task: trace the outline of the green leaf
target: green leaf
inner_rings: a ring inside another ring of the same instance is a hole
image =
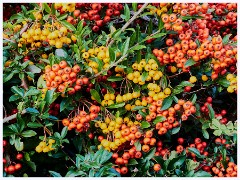
[[[110,47],[108,48],[109,52],[110,62],[114,62],[116,59],[116,53],[114,49]]]
[[[149,152],[146,154],[145,159],[148,159],[149,160],[153,158],[156,151],[156,150],[155,146],[154,148],[151,148]]]
[[[209,110],[209,117],[212,119],[214,119],[215,115],[213,108],[208,104],[207,106]]]
[[[141,76],[142,81],[145,82],[145,80],[146,80],[148,76],[148,72],[144,71]]]
[[[131,159],[128,161],[128,165],[137,165],[138,163],[135,159]],[[141,149],[140,148],[140,150],[141,150]]]
[[[124,78],[121,76],[112,76],[108,77],[107,81],[113,82],[116,81],[120,81]]]
[[[36,135],[37,133],[35,131],[31,130],[27,130],[21,133],[23,134],[20,134],[24,137],[31,137]]]
[[[39,94],[41,91],[36,89],[37,88],[32,88],[28,90],[25,94],[25,96],[31,96]]]
[[[188,151],[195,154],[198,158],[205,158],[205,156],[200,154],[201,153],[197,150],[199,149],[193,148],[188,148]]]
[[[64,136],[66,136],[68,131],[68,127],[64,127],[61,132],[61,137],[62,139],[66,137]]]
[[[127,52],[129,48],[129,45],[130,39],[129,36],[123,44],[121,52],[122,52],[122,56],[126,55]]]
[[[14,144],[15,147],[17,151],[22,151],[24,148],[24,146],[23,142],[20,141],[20,138],[16,138]]]
[[[211,177],[213,176],[205,171],[201,170],[199,171],[196,172],[196,174],[195,172],[193,176],[196,177]]]
[[[141,127],[144,128],[149,128],[151,126],[149,122],[144,121],[142,122],[141,123]]]
[[[197,97],[196,93],[195,95],[194,93],[191,98],[189,100],[194,104],[195,104]]]
[[[19,95],[13,95],[9,98],[9,102],[15,101],[21,98]]]
[[[135,12],[137,11],[137,3],[132,3],[132,7]]]
[[[15,19],[16,19],[20,20],[24,18],[24,16],[20,13],[16,14],[15,14],[10,17],[9,21],[11,21]]]
[[[157,116],[155,120],[152,122],[155,124],[159,123],[157,122],[162,122],[166,120],[166,117],[162,116]]]
[[[175,134],[179,132],[181,128],[180,126],[175,128],[174,127],[171,131],[171,134]]]
[[[50,13],[51,12],[51,8],[49,7],[47,3],[42,3],[42,5],[44,9],[47,13]]]
[[[3,83],[7,82],[8,81],[17,73],[19,72],[16,70],[15,70],[10,73],[6,75],[7,74],[4,74],[3,79]]]
[[[125,102],[120,103],[114,104],[113,104],[107,107],[108,108],[112,109],[119,108],[125,106]]]
[[[61,23],[61,24],[67,28],[72,31],[76,31],[76,28],[71,24],[65,20],[59,22]]]
[[[217,79],[217,83],[223,86],[223,87],[227,87],[226,88],[230,86],[230,83],[227,79],[223,78],[218,80]]]
[[[91,94],[98,103],[101,103],[101,99],[99,94],[95,89],[91,89],[90,92]]]
[[[233,35],[231,34],[227,34],[227,36],[226,34],[222,40],[223,45],[225,45],[229,43],[229,38]]]
[[[55,55],[59,57],[67,58],[68,56],[67,52],[65,50],[61,49],[56,49],[55,51]]]
[[[46,93],[44,101],[45,100],[46,101],[46,105],[47,105],[51,104],[54,100],[53,97],[55,89],[51,89],[53,90],[48,90]]]
[[[54,177],[62,177],[61,174],[58,173],[54,171],[49,171],[50,175]]]
[[[33,74],[40,73],[41,73],[41,69],[34,65],[28,65],[28,67],[27,67],[29,71],[33,73]]]
[[[28,113],[35,114],[39,114],[39,111],[37,109],[33,108],[26,108],[26,110]]]
[[[145,108],[147,107],[141,106],[136,106],[131,110],[135,111],[140,110]]]
[[[132,51],[144,49],[147,47],[143,45],[136,45],[138,46],[133,46],[133,47],[128,50],[131,51]]]
[[[222,130],[218,129],[219,130],[216,130],[212,133],[216,136],[220,136],[222,134]]]
[[[141,151],[141,144],[138,139],[134,144],[134,146],[135,146],[137,151]]]
[[[24,91],[21,87],[21,89],[16,86],[12,86],[11,89],[12,92],[19,95],[19,96],[23,97],[24,95]]]
[[[197,63],[192,59],[190,59],[186,61],[184,65],[184,67],[188,67],[193,65]]]
[[[128,6],[127,3],[126,3],[124,7],[124,9],[125,21],[128,21],[130,18],[130,11]]]
[[[10,128],[7,126],[3,126],[3,137],[11,136],[12,135],[16,133],[17,132],[15,132]]]
[[[161,110],[165,110],[169,108],[172,104],[173,100],[171,96],[168,97],[163,100],[163,101],[162,105]]]
[[[36,171],[36,167],[35,163],[31,161],[28,161],[26,162],[29,167],[31,167],[31,168],[35,173]]]
[[[202,129],[202,132],[205,139],[209,139],[209,134],[206,129]]]
[[[200,163],[198,162],[194,162],[193,160],[189,159],[186,160],[187,170],[189,171],[193,170],[198,167]]]
[[[76,170],[78,171],[73,170],[69,170],[65,176],[66,177],[77,177],[78,176],[85,175],[87,174],[83,171]]]
[[[43,125],[39,123],[35,122],[30,122],[26,125],[31,128],[36,128],[43,127]]]
[[[152,38],[156,39],[166,35],[168,33],[160,33],[156,34],[152,36],[148,36],[144,39],[140,42],[142,42],[146,41],[150,39],[154,39]]]

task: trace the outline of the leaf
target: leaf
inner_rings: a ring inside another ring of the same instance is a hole
[[[205,139],[209,139],[209,134],[206,129],[202,129],[202,132]]]
[[[37,88],[32,88],[28,90],[25,94],[25,96],[31,96],[39,94],[41,91],[36,89]]]
[[[196,93],[195,95],[194,93],[191,98],[189,100],[194,104],[195,104],[197,97]]]
[[[31,130],[27,130],[21,133],[23,134],[20,134],[24,137],[31,137],[36,135],[37,133],[35,131]]]
[[[222,134],[222,130],[218,129],[219,130],[216,130],[212,133],[216,136],[220,136]]]
[[[173,101],[172,97],[170,96],[166,98],[163,100],[163,101],[162,105],[161,110],[165,110],[169,108],[171,105]]]
[[[150,149],[150,151],[146,154],[145,159],[148,159],[149,160],[153,158],[156,151],[156,150],[155,146],[154,148]]]
[[[189,159],[186,160],[187,170],[189,171],[193,170],[198,167],[200,163],[198,162],[194,162],[193,160]]]
[[[224,45],[228,44],[229,40],[229,39],[232,35],[233,34],[228,34],[224,36],[222,40],[223,45]]]
[[[66,177],[74,177],[84,175],[85,175],[87,174],[83,171],[76,170],[78,171],[73,170],[69,170],[65,176]]]
[[[59,22],[61,23],[61,24],[67,28],[72,31],[76,31],[76,28],[71,24],[65,20]]]
[[[107,107],[108,108],[112,109],[119,108],[125,106],[125,102],[120,103],[114,104],[113,104]]]
[[[15,19],[19,19],[18,20],[25,18],[24,17],[21,13],[17,13],[19,14],[15,14],[10,17],[9,21],[11,21]]]
[[[62,139],[66,137],[64,136],[66,136],[68,131],[68,127],[64,127],[61,132],[61,137]]]
[[[35,122],[30,122],[26,125],[31,128],[36,128],[43,127],[43,125],[39,123]]]
[[[195,172],[193,176],[196,177],[211,177],[213,176],[205,171],[201,170],[199,171],[196,172],[196,174]]]
[[[135,146],[137,151],[141,151],[141,144],[138,139],[134,144],[134,146]]]
[[[140,110],[145,108],[147,107],[141,106],[136,106],[131,110],[137,111],[135,110]]]
[[[107,81],[113,82],[116,81],[120,81],[124,78],[120,76],[111,76],[109,77],[108,77]]]
[[[122,56],[124,56],[127,52],[129,48],[130,37],[129,39],[129,36],[123,44],[121,52],[122,52]]]
[[[148,76],[148,72],[144,71],[141,76],[142,81],[145,82],[145,80],[146,80]]]
[[[49,171],[50,174],[54,177],[62,177],[60,174],[54,171]]]
[[[155,120],[152,122],[155,124],[159,123],[157,122],[162,122],[166,120],[166,117],[162,116],[157,116]]]
[[[128,161],[128,165],[137,165],[138,163],[135,159],[131,159]],[[140,148],[140,150],[141,150],[141,149]]]
[[[23,97],[24,95],[24,91],[21,87],[21,89],[16,86],[12,86],[11,89],[12,92],[19,95],[19,96]]]
[[[205,156],[200,154],[200,152],[195,148],[188,148],[188,151],[195,154],[198,158],[205,158]]]
[[[37,109],[33,108],[26,108],[26,110],[28,113],[35,114],[39,114],[39,111]]]
[[[36,73],[41,73],[41,69],[34,65],[28,65],[28,67],[27,67],[29,71],[35,74]]]
[[[109,52],[110,62],[114,62],[116,59],[116,54],[114,49],[110,47],[108,49]]]
[[[174,164],[174,168],[180,167],[185,161],[186,160],[186,156],[180,156],[180,157]]]
[[[42,5],[44,9],[47,13],[50,13],[51,12],[51,8],[49,7],[47,3],[42,3]]]
[[[143,121],[142,123],[141,121],[141,126],[144,130],[144,128],[149,128],[151,126],[149,122]]]
[[[106,162],[111,158],[113,153],[110,152],[106,150],[103,150],[103,153],[100,159],[100,164],[102,164]]]
[[[143,45],[136,45],[138,46],[134,46],[128,50],[134,51],[137,50],[145,49],[147,47]]]
[[[22,151],[24,148],[24,146],[23,142],[20,141],[20,138],[16,138],[14,144],[15,147],[17,151]]]
[[[7,126],[3,126],[3,137],[11,136],[12,135],[16,133],[17,132],[15,132]]]
[[[5,74],[4,73],[3,79],[3,83],[7,82],[8,81],[17,73],[19,72],[16,70],[15,70],[13,71],[7,75]]]
[[[46,101],[46,105],[48,105],[52,103],[54,99],[53,100],[53,96],[55,89],[51,89],[53,90],[48,90],[46,93],[44,101],[45,100]]]
[[[36,167],[35,163],[31,161],[27,161],[26,163],[30,168],[31,166],[31,168],[35,173],[36,171]]]
[[[132,3],[132,7],[135,12],[137,11],[137,3]]]
[[[15,101],[21,98],[19,95],[13,95],[9,98],[9,102]]]
[[[125,21],[128,21],[130,18],[130,11],[128,6],[127,3],[126,3],[124,7],[124,11]]]
[[[67,52],[62,49],[56,49],[55,51],[55,55],[59,57],[67,58],[68,56]]]
[[[181,128],[180,126],[175,128],[174,127],[171,131],[171,134],[175,134],[179,132]]]
[[[146,41],[150,39],[156,39],[166,35],[168,33],[160,33],[156,34],[152,36],[147,36],[146,38],[141,41],[142,42]]]
[[[91,89],[90,92],[91,94],[98,103],[101,103],[101,99],[99,94],[95,89]]]
[[[212,119],[214,119],[215,115],[213,108],[208,104],[207,106],[209,110],[209,117]]]
[[[230,86],[230,83],[227,79],[223,78],[218,80],[217,79],[217,83],[223,86],[223,87],[227,87],[226,88]]]
[[[184,67],[188,67],[193,65],[197,63],[192,59],[190,59],[186,61],[184,65]]]

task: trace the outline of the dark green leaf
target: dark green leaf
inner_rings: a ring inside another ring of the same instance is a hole
[[[55,55],[59,57],[67,58],[68,56],[67,52],[65,50],[61,49],[56,49],[55,51]]]
[[[171,131],[171,134],[175,134],[179,132],[181,127],[180,126],[175,128],[174,127]]]
[[[149,160],[153,158],[156,151],[156,150],[155,146],[154,148],[151,148],[149,152],[146,154],[145,159],[148,159]]]
[[[142,81],[145,82],[145,80],[146,80],[148,76],[148,72],[144,71],[141,76]]]
[[[127,3],[126,3],[124,7],[124,11],[125,21],[128,21],[130,18],[130,11],[128,6]]]
[[[215,114],[213,108],[208,104],[207,106],[209,110],[209,116],[212,120],[215,116]]]
[[[35,122],[30,122],[26,125],[31,128],[36,128],[43,127],[43,125],[39,123]]]
[[[139,140],[135,142],[134,145],[135,146],[137,151],[141,151],[141,142],[140,144]]]
[[[189,100],[194,104],[195,104],[197,97],[196,93],[195,95],[194,93],[191,98]]]
[[[39,111],[37,109],[33,108],[26,108],[26,110],[28,113],[35,114],[39,114]]]
[[[28,90],[25,94],[25,96],[31,96],[39,94],[41,91],[35,88],[32,88]]]
[[[130,159],[128,163],[128,165],[135,165],[139,163],[134,159]],[[140,150],[141,150],[141,149],[140,148]]]
[[[209,134],[206,129],[202,129],[202,132],[205,139],[209,139]]]
[[[61,137],[62,139],[66,137],[64,136],[66,136],[68,131],[68,127],[64,127],[61,132]]]
[[[163,101],[162,105],[161,110],[165,110],[169,108],[172,104],[173,100],[171,96],[168,97],[163,100]]]
[[[95,89],[91,89],[90,92],[91,94],[98,103],[101,103],[101,99],[99,94]]]
[[[12,92],[19,95],[19,96],[23,97],[24,95],[24,90],[21,88],[16,87],[18,86],[12,86],[11,89]]]
[[[141,106],[135,106],[132,110],[136,111],[134,110],[140,110],[145,108],[147,107]]]
[[[42,3],[42,5],[44,9],[47,13],[50,13],[51,11],[51,9],[47,3]]]
[[[116,53],[114,49],[110,47],[108,48],[109,52],[110,62],[114,62],[116,59]]]
[[[122,51],[121,49],[122,56],[126,55],[127,51],[128,51],[129,47],[130,38],[128,37],[124,43],[123,42]]]
[[[49,90],[46,92],[45,99],[47,105],[51,104],[54,100],[53,97],[55,89],[51,89],[53,90]]]
[[[227,79],[223,78],[218,80],[217,79],[217,83],[223,86],[223,87],[227,87],[226,88],[230,86],[230,83]]]
[[[134,51],[137,50],[145,49],[147,47],[143,45],[136,45],[138,46],[134,46],[128,50]]]
[[[120,81],[124,78],[120,76],[111,76],[109,77],[108,77],[107,81],[113,82],[116,81]]]
[[[13,130],[6,126],[3,126],[3,137],[11,136],[12,135],[16,133],[16,132],[13,131]]]
[[[199,171],[196,172],[196,174],[195,172],[193,176],[196,177],[211,177],[213,176],[205,171],[201,170]]]

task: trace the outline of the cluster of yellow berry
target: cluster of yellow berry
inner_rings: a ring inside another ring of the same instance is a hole
[[[159,16],[163,13],[169,12],[168,11],[168,9],[172,6],[171,3],[153,3],[155,4],[159,4],[157,6],[155,5],[156,8],[151,8],[150,11],[152,14],[157,14]]]
[[[124,69],[120,67],[116,66],[115,69],[116,74],[117,72],[116,76],[122,76],[123,73],[124,75]]]
[[[228,74],[226,77],[226,78],[230,83],[230,85],[227,89],[227,91],[230,93],[236,92],[237,90],[237,76],[236,76],[233,74]]]
[[[37,147],[36,146],[35,151],[39,153],[42,152],[46,153],[55,149],[55,148],[52,147],[52,146],[55,142],[55,140],[54,139],[50,139],[49,138],[48,143],[47,145],[46,141],[41,141]]]
[[[95,123],[95,127],[100,127],[103,133],[107,135],[107,139],[102,138],[100,139],[101,143],[98,147],[99,149],[102,147],[107,150],[110,151],[115,151],[120,146],[127,141],[132,141],[132,143],[133,143],[142,136],[142,134],[139,130],[138,126],[141,125],[140,122],[134,121],[136,122],[131,121],[128,117],[122,118],[123,117],[118,117],[114,120],[112,120],[108,117],[106,117],[104,121],[105,122],[98,121]]]
[[[143,98],[141,102],[138,98],[135,102],[135,104],[130,105],[132,104],[127,104],[125,105],[125,109],[128,111],[134,111],[134,107],[139,106],[147,106],[147,101],[144,99]]]
[[[95,61],[90,59],[92,59],[97,58],[104,63],[103,68],[104,69],[108,68],[110,66],[109,63],[110,61],[108,48],[107,48],[103,46],[99,46],[101,47],[97,47],[88,49],[88,51],[83,52],[82,57],[84,59],[88,62],[88,67],[89,65],[92,69],[92,70],[95,74],[99,72],[98,70],[99,64]]]
[[[75,4],[77,3],[55,3],[54,6],[54,8],[58,10],[59,9],[60,9],[64,12],[73,12],[75,9]]]
[[[143,59],[138,63],[134,63],[132,66],[133,70],[136,70],[132,73],[129,73],[127,76],[128,79],[132,81],[136,84],[143,85],[145,84],[145,81],[149,81],[154,80],[159,80],[163,75],[164,74],[160,71],[158,71],[158,66],[157,62],[153,59],[150,59],[147,63],[145,59]],[[148,74],[145,80],[144,81],[143,71],[144,69]]]
[[[162,92],[160,86],[156,84],[152,83],[149,83],[147,87],[149,90],[149,91],[148,95],[154,99],[152,100],[161,100],[167,97],[171,94],[171,89],[169,88],[165,88]]]
[[[57,48],[62,48],[63,44],[69,44],[73,41],[74,42],[76,42],[76,37],[73,35],[72,34],[70,39],[68,36],[68,29],[64,26],[62,26],[59,22],[55,22],[52,24],[46,23],[43,25],[43,28],[40,27],[42,26],[40,23],[36,23],[30,28],[25,32],[23,33],[21,38],[19,39],[18,46],[22,48],[22,44],[31,44],[31,47],[34,48],[38,48],[49,43],[49,45],[54,46]],[[54,26],[54,30],[53,28]]]
[[[109,106],[113,104],[114,104],[115,96],[116,95],[108,93],[104,95],[104,99],[101,103],[102,106]]]
[[[132,93],[127,93],[123,95],[118,94],[116,98],[116,102],[119,103],[129,101],[135,98],[141,97],[139,96],[141,95],[140,92],[134,92]]]

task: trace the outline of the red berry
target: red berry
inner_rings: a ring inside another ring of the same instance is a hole
[[[221,113],[222,117],[223,116],[227,114],[227,111],[226,110],[222,110]]]
[[[18,170],[22,168],[22,165],[19,163],[15,165],[15,170]]]
[[[16,155],[16,159],[21,160],[23,158],[23,154],[20,153]]]
[[[212,97],[208,97],[207,100],[208,103],[212,103]]]
[[[11,165],[7,168],[7,172],[10,174],[13,174],[15,171],[15,167],[12,165]]]

